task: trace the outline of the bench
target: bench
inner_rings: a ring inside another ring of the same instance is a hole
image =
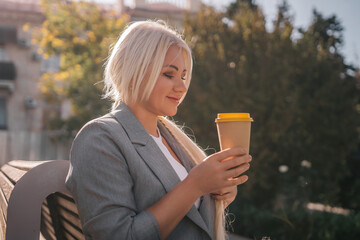
[[[0,208],[1,212],[0,217],[0,239],[14,240],[23,239],[39,239],[41,230],[42,237],[46,239],[85,239],[83,235],[79,218],[77,208],[71,195],[65,187],[65,180],[69,166],[69,161],[64,160],[44,161],[26,161],[16,160],[7,163],[0,168]]]

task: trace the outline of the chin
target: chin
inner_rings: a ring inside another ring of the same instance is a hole
[[[171,117],[175,115],[176,115],[177,111],[177,108],[175,109],[168,110],[164,112],[164,116],[168,116]]]

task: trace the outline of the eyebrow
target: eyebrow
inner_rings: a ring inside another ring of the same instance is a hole
[[[169,65],[165,65],[164,68],[166,67],[170,67],[175,69],[177,72],[179,70],[177,66],[171,64]],[[183,72],[186,72],[186,69],[184,69]]]

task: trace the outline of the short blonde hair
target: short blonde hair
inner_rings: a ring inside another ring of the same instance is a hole
[[[163,21],[154,21],[149,20],[130,23],[120,35],[118,40],[112,48],[106,63],[104,75],[105,93],[104,97],[109,97],[114,101],[113,110],[119,105],[120,101],[127,103],[131,103],[148,99],[160,74],[165,57],[168,50],[171,46],[177,46],[183,54],[186,67],[186,79],[185,83],[188,88],[191,80],[191,75],[193,62],[192,61],[191,50],[182,38],[182,36],[172,29]],[[143,81],[148,70],[150,72],[148,81]]]

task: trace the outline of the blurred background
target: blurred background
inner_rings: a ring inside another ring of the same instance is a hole
[[[147,19],[164,19],[180,31],[192,49],[194,58],[193,80],[187,96],[174,120],[210,154],[220,150],[214,120],[218,112],[249,112],[253,118],[250,152],[253,157],[248,182],[239,187],[237,199],[230,205],[227,218],[229,232],[250,239],[360,239],[360,105],[359,16],[360,1],[245,0],[227,1],[173,0],[93,1],[37,0],[1,0],[0,5],[0,164],[17,159],[34,160],[67,159],[72,139],[85,122],[109,112],[112,103],[101,98],[103,66],[111,45],[128,22]]]

